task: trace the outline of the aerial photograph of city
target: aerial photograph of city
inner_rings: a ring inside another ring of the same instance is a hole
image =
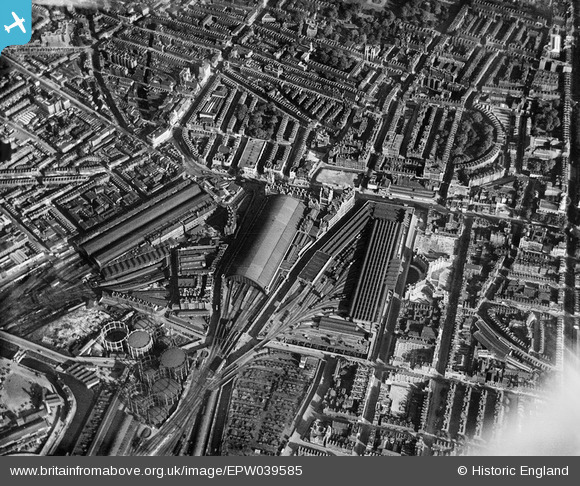
[[[0,55],[0,455],[79,456],[401,456],[580,455],[580,51],[580,0],[33,0],[30,17],[13,8],[0,9],[2,36],[31,34],[30,43],[5,47]]]

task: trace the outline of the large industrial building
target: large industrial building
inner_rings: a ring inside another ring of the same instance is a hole
[[[84,238],[80,247],[101,267],[127,252],[134,247],[146,241],[160,243],[175,233],[195,225],[201,217],[207,217],[215,208],[215,204],[209,195],[202,192],[198,185],[188,183],[182,183],[165,193],[152,199],[153,204],[149,201],[141,206],[130,211],[117,218],[107,226]]]
[[[267,198],[241,242],[239,249],[227,274],[230,279],[247,283],[267,292],[274,279],[287,251],[292,243],[305,208],[301,202],[289,196],[281,195],[275,195]]]
[[[385,304],[388,300],[388,294],[394,292],[401,270],[404,238],[409,226],[409,213],[403,208],[388,204],[368,203],[372,205],[372,210],[369,214],[369,220],[366,230],[367,244],[361,271],[352,301],[350,314],[355,321],[367,324],[379,322],[386,311]]]
[[[349,278],[351,284],[341,308],[341,314],[369,330],[373,324],[380,324],[387,316],[391,299],[394,294],[401,291],[409,264],[416,231],[416,217],[412,208],[389,203],[366,200],[359,200],[349,215],[338,223],[331,238],[327,239],[301,273],[300,278],[310,282],[326,267],[329,259],[349,247],[357,247],[356,256]]]

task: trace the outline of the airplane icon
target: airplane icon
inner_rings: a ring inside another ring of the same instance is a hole
[[[19,18],[15,12],[12,12],[12,16],[14,17],[15,21],[12,25],[8,26],[4,26],[7,33],[10,33],[11,29],[18,27],[22,30],[23,33],[26,33],[24,26],[25,19],[21,18]]]

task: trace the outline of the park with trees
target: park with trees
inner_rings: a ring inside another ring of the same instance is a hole
[[[485,154],[491,147],[495,141],[494,127],[479,111],[473,110],[469,110],[464,113],[455,138],[451,155],[460,161],[465,161],[478,158]]]
[[[247,119],[247,123],[245,132],[248,136],[267,140],[272,138],[275,132],[277,126],[280,121],[280,116],[275,106],[271,103],[259,102],[251,112],[246,104],[239,104],[236,108],[235,115],[238,120],[243,120]]]
[[[284,3],[284,13],[276,12],[277,19],[287,22],[294,23],[298,26],[307,20],[316,17],[322,21],[322,32],[325,38],[339,42],[358,44],[380,45],[393,35],[397,22],[402,21],[422,27],[431,27],[435,28],[448,17],[448,5],[440,0],[390,0],[383,8],[375,8],[363,0],[346,1],[342,0],[328,0],[320,5],[311,0],[290,0]]]
[[[542,101],[538,102],[534,110],[534,114],[532,118],[532,125],[531,134],[534,136],[539,136],[543,135],[552,137],[557,136],[557,132],[561,125],[560,112],[560,100],[554,100],[552,101]]]

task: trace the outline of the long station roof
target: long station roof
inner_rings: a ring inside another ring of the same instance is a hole
[[[266,290],[271,283],[296,233],[298,225],[304,210],[304,206],[300,201],[289,196],[281,195],[268,197],[242,241],[241,246],[228,273],[228,277],[251,282],[262,290]]]

